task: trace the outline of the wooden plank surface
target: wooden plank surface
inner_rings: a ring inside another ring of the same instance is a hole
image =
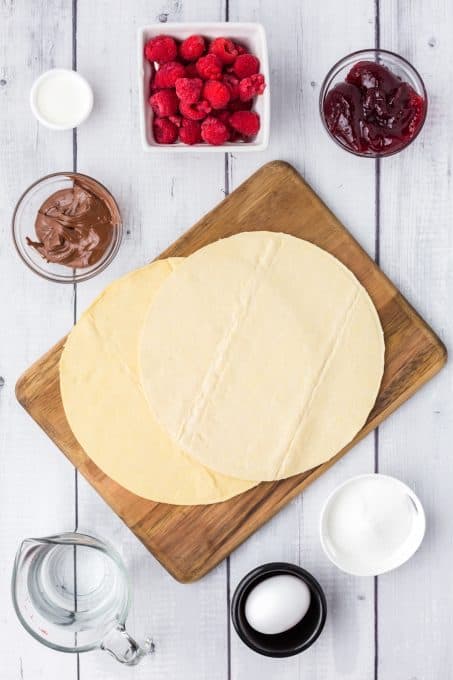
[[[212,241],[246,230],[279,230],[273,215],[278,214],[284,223],[286,232],[306,239],[325,249],[349,267],[368,291],[378,311],[384,331],[386,350],[384,375],[376,403],[365,426],[355,439],[360,440],[406,400],[442,367],[446,358],[445,349],[435,335],[401,296],[393,285],[289,164],[275,161],[264,166],[164,252],[159,257],[187,256]],[[58,365],[63,341],[25,372],[18,382],[16,392],[18,399],[23,406],[161,563],[178,581],[191,582],[202,577],[288,502],[332,465],[335,459],[307,473],[276,483],[265,483],[228,501],[210,506],[170,506],[140,499],[115,483],[97,468],[74,438],[65,418],[59,387]],[[348,445],[338,456],[343,455],[352,445]]]
[[[58,516],[58,529],[71,530],[74,526],[74,471],[62,462],[57,450],[17,407],[14,391],[15,381],[35,354],[44,351],[56,333],[65,332],[71,323],[73,292],[70,287],[52,286],[28,270],[18,259],[12,243],[10,225],[13,208],[25,188],[39,177],[72,164],[72,132],[62,132],[56,145],[52,133],[40,127],[30,114],[27,98],[32,82],[42,71],[57,65],[71,68],[71,7],[63,0],[46,0],[39,4],[0,2],[0,181],[2,200],[0,204],[0,386],[0,599],[2,603],[0,626],[1,678],[5,680],[21,679],[76,678],[77,661],[75,657],[52,654],[23,631],[14,613],[10,596],[11,572],[15,553],[24,537],[54,533]]]
[[[224,196],[224,154],[148,155],[140,147],[136,35],[139,27],[165,19],[169,21],[221,21],[225,16],[224,0],[197,0],[193,2],[164,2],[157,0],[99,0],[78,0],[77,43],[78,68],[92,82],[99,103],[89,123],[79,129],[77,137],[78,167],[105,181],[118,199],[126,227],[126,237],[117,259],[102,275],[77,288],[77,317],[106,284],[135,267],[142,265],[154,257]],[[95,490],[80,475],[78,489],[79,523],[108,538],[119,548],[131,575],[133,586],[133,605],[129,620],[132,633],[142,638],[150,632],[156,644],[156,654],[152,659],[125,671],[113,660],[101,654],[88,654],[80,657],[81,678],[111,680],[128,675],[131,679],[166,678],[173,680],[227,680],[226,580],[225,567],[221,565],[202,581],[187,587],[177,584],[110,509]],[[93,41],[104,58],[93,60]],[[199,177],[203,179],[203,191],[199,190]],[[195,163],[199,173],[191,172]],[[119,40],[122,58],[118,59]],[[108,31],[104,28],[108,16]]]
[[[381,42],[383,46],[403,54],[421,71],[429,96],[429,114],[419,145],[410,147],[401,157],[381,164],[380,191],[381,210],[380,243],[381,263],[413,303],[436,328],[449,348],[453,347],[453,233],[452,229],[453,195],[451,179],[453,109],[453,82],[443,67],[450,48],[453,23],[453,5],[446,0],[435,0],[429,3],[395,3],[385,0],[381,4]],[[451,455],[453,414],[451,366],[383,427],[380,434],[379,470],[403,479],[413,487],[423,500],[428,518],[428,529],[423,545],[413,560],[402,568],[379,579],[378,596],[379,678],[393,676],[397,667],[404,669],[405,677],[426,680],[453,677],[453,654],[447,631],[453,624],[453,590],[448,586],[453,560],[453,545],[451,537],[453,459]]]
[[[451,62],[453,18],[448,0],[399,4],[385,0],[351,0],[346,9],[333,0],[289,0],[277,9],[272,0],[148,0],[51,0],[6,0],[0,4],[0,176],[2,185],[0,267],[0,374],[5,380],[0,392],[0,559],[2,680],[68,679],[165,677],[188,680],[259,678],[263,680],[337,679],[358,680],[433,680],[453,676],[453,654],[448,643],[453,609],[448,588],[452,560],[449,520],[453,510],[450,490],[453,387],[451,366],[380,428],[379,437],[370,435],[236,551],[228,562],[197,584],[182,587],[170,578],[82,478],[75,503],[72,488],[73,470],[16,404],[12,391],[18,374],[57,336],[66,332],[75,307],[72,291],[38,280],[21,266],[9,244],[9,219],[18,195],[29,182],[46,172],[71,168],[71,133],[49,133],[34,122],[28,109],[28,89],[34,77],[50,66],[71,66],[72,40],[76,40],[79,69],[91,78],[96,98],[94,115],[78,132],[79,167],[111,185],[132,228],[116,262],[100,277],[78,287],[79,309],[83,309],[106,283],[161,251],[190,224],[266,160],[282,158],[294,164],[370,253],[379,256],[384,269],[451,347],[451,324],[453,255],[451,222],[451,86],[447,65]],[[260,21],[266,26],[270,53],[273,115],[270,147],[266,153],[229,157],[226,170],[222,153],[200,161],[194,153],[184,161],[175,155],[151,159],[140,152],[136,108],[135,33],[137,26],[157,20],[229,19]],[[133,669],[124,669],[101,653],[81,654],[79,666],[76,659],[42,648],[22,631],[9,604],[9,575],[16,544],[22,536],[68,528],[78,512],[82,526],[110,538],[123,553],[134,580],[135,599],[130,618],[131,629],[140,636],[151,630],[158,638],[156,658]],[[412,59],[426,80],[431,102],[424,133],[407,152],[381,163],[381,191],[376,191],[376,164],[341,152],[323,133],[316,104],[321,81],[332,63],[348,52],[373,45],[379,27],[382,45]],[[357,579],[338,572],[322,555],[317,534],[318,511],[329,490],[352,475],[375,469],[375,453],[380,468],[414,485],[428,509],[428,532],[419,554],[401,570],[377,579]],[[277,662],[257,656],[240,643],[228,624],[228,594],[247,570],[264,561],[285,558],[312,569],[326,590],[330,611],[325,631],[315,646],[302,656]],[[131,154],[126,154],[125,140],[131,141]],[[118,139],[123,149],[115,155]]]
[[[259,19],[266,27],[270,55],[272,95],[272,133],[268,150],[260,157],[229,157],[229,177],[231,190],[249,176],[263,160],[282,158],[292,163],[373,258],[375,247],[375,164],[343,152],[333,144],[324,132],[318,113],[318,99],[323,78],[333,64],[343,55],[373,44],[375,25],[375,0],[348,2],[348,11],[339,11],[338,0],[323,0],[321,12],[319,3],[296,0],[285,0],[284,11],[276,12],[274,2],[230,0],[230,21]],[[299,680],[304,677],[313,680],[374,680],[375,633],[374,628],[375,603],[373,579],[357,579],[332,567],[323,554],[318,535],[318,521],[323,501],[335,487],[353,475],[374,471],[375,438],[371,433],[334,466],[235,551],[229,559],[229,589],[231,593],[246,572],[265,561],[288,560],[306,568],[317,576],[325,591],[331,608],[322,637],[304,655],[274,662],[256,655],[241,643],[233,629],[231,637],[231,672],[234,680],[248,680],[255,677],[264,680]]]

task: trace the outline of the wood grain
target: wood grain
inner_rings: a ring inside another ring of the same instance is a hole
[[[313,0],[286,0],[283,13],[275,11],[275,3],[258,0],[229,0],[230,21],[261,21],[267,29],[271,75],[271,136],[268,151],[259,154],[230,155],[228,165],[229,187],[232,191],[258,168],[258,164],[278,158],[288,161],[299,171],[318,195],[334,208],[336,215],[359,241],[371,257],[375,257],[375,164],[347,153],[334,144],[322,128],[318,100],[323,79],[333,64],[344,55],[374,43],[375,17],[375,0],[356,0],[348,3],[348,12],[342,12],[337,0],[323,0],[322,8]],[[278,661],[278,665],[249,651],[233,631],[231,637],[231,677],[237,680],[256,678],[263,680],[327,680],[376,680],[374,676],[374,579],[357,579],[337,569],[326,559],[319,541],[318,522],[323,502],[335,487],[353,475],[374,471],[377,436],[376,431],[357,444],[352,451],[291,502],[236,550],[228,560],[227,567],[231,594],[245,573],[265,561],[284,560],[298,564],[317,576],[326,594],[330,612],[322,636],[303,656]]]
[[[381,422],[441,368],[446,359],[446,350],[440,341],[335,217],[289,165],[281,162],[273,162],[266,165],[165,251],[159,257],[186,256],[213,240],[247,230],[272,230],[275,224],[274,215],[279,214],[287,232],[295,236],[303,237],[324,248],[337,257],[352,270],[368,291],[379,313],[386,340],[386,357],[384,377],[376,404],[365,426],[354,441],[358,441]],[[276,483],[265,483],[229,501],[211,506],[171,506],[144,500],[124,490],[103,474],[86,455],[73,437],[64,416],[58,384],[58,363],[63,340],[21,376],[16,391],[18,400],[140,539],[176,579],[185,582],[193,581],[204,575],[282,507],[327,469],[351,447],[346,447],[331,461],[307,473]]]
[[[133,0],[77,0],[77,67],[93,86],[96,106],[89,121],[77,130],[77,162],[80,169],[106,183],[117,199],[125,224],[125,236],[119,254],[108,268],[98,276],[77,286],[77,318],[106,285],[128,271],[154,258],[192,224],[224,198],[224,154],[167,153],[154,156],[144,153],[140,144],[137,63],[137,28],[159,21],[222,21],[225,17],[225,0]],[[227,680],[227,588],[226,567],[224,563],[202,580],[189,588],[178,583],[161,566],[113,512],[83,476],[78,476],[78,515],[80,526],[109,540],[121,552],[133,585],[133,600],[129,620],[131,633],[141,639],[151,633],[156,645],[156,654],[149,660],[125,671],[114,659],[102,654],[83,654],[80,659],[81,679],[111,680],[127,676],[127,680],[147,680],[151,677],[175,680]],[[98,57],[93,59],[93,45]],[[162,23],[163,33],[168,28]]]
[[[61,334],[66,333],[72,321],[73,292],[70,287],[55,286],[37,276],[22,264],[14,250],[11,235],[11,214],[20,195],[35,180],[53,171],[69,167],[72,161],[72,132],[58,133],[58,143],[52,143],[52,131],[41,128],[30,112],[27,97],[32,83],[44,70],[58,66],[71,68],[71,5],[65,0],[44,0],[40,3],[0,2],[0,237],[0,384],[0,591],[3,612],[0,618],[0,647],[2,654],[0,677],[4,680],[46,680],[53,678],[77,679],[77,661],[74,655],[52,654],[49,649],[33,641],[17,620],[10,597],[11,572],[15,553],[23,539],[29,536],[40,536],[74,528],[74,472],[17,404],[14,393],[14,386],[18,375]]]
[[[1,680],[103,679],[167,677],[176,680],[302,680],[372,680],[398,677],[425,680],[453,677],[453,655],[448,635],[453,623],[453,592],[448,586],[453,558],[451,535],[453,458],[450,454],[453,429],[453,379],[451,363],[400,410],[267,523],[206,578],[190,587],[178,584],[157,563],[84,478],[79,477],[76,503],[71,466],[14,400],[14,383],[19,373],[55,339],[69,330],[75,307],[73,290],[37,279],[21,265],[10,246],[9,220],[16,200],[27,184],[47,172],[72,167],[71,132],[57,134],[38,127],[28,110],[27,93],[34,77],[47,67],[71,65],[71,4],[75,8],[77,67],[92,82],[96,106],[89,121],[77,131],[79,168],[107,183],[119,201],[128,232],[116,261],[98,277],[77,287],[77,308],[81,310],[113,279],[153,257],[264,162],[278,157],[293,163],[370,254],[378,256],[385,271],[451,348],[453,344],[453,258],[451,144],[453,82],[446,66],[452,59],[452,4],[444,0],[429,3],[353,0],[347,6],[331,0],[289,0],[279,12],[271,0],[114,0],[44,0],[0,1],[0,78],[1,278],[0,385],[0,595],[4,604],[0,627],[4,650]],[[225,173],[224,154],[147,157],[141,152],[137,124],[136,31],[138,26],[166,18],[170,21],[208,20],[259,21],[266,27],[271,67],[272,107],[271,140],[267,152],[230,156]],[[77,512],[81,527],[106,537],[123,553],[136,593],[130,615],[131,632],[140,637],[151,630],[158,646],[155,658],[126,671],[106,655],[95,652],[79,656],[56,654],[34,642],[19,626],[9,599],[10,567],[18,542],[23,536],[72,526]],[[424,132],[408,150],[381,163],[381,192],[375,198],[375,162],[353,157],[335,146],[323,132],[318,111],[319,87],[330,66],[344,54],[373,45],[379,26],[382,46],[408,57],[423,75],[431,102]],[[382,472],[398,476],[419,492],[428,514],[427,536],[415,557],[402,568],[377,580],[350,577],[337,569],[322,554],[316,523],[324,499],[335,486],[356,473],[373,472],[376,459]],[[248,570],[260,563],[282,558],[306,566],[323,583],[330,609],[326,627],[319,641],[303,655],[286,660],[270,660],[251,653],[228,627],[228,593]]]
[[[419,140],[391,163],[383,163],[381,170],[381,262],[401,288],[439,333],[450,351],[453,346],[453,232],[452,228],[453,198],[451,170],[452,156],[451,133],[453,122],[453,81],[443,67],[447,50],[452,49],[453,4],[447,0],[433,0],[429,3],[396,3],[389,0],[381,0],[381,45],[406,57],[422,73],[430,100],[428,118]],[[453,511],[452,476],[453,368],[451,362],[445,371],[380,430],[379,470],[407,481],[422,499],[428,519],[427,533],[421,548],[409,564],[379,579],[378,595],[379,679],[398,677],[398,668],[404,669],[403,677],[424,680],[453,677],[453,653],[449,636],[444,633],[453,626],[453,590],[449,587],[453,557],[451,522]],[[415,638],[423,643],[413,645]]]

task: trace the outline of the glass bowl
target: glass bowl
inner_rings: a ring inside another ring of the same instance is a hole
[[[335,64],[326,75],[321,88],[319,100],[319,111],[323,125],[330,137],[341,147],[354,155],[370,158],[378,158],[393,155],[401,151],[411,144],[423,128],[427,113],[428,101],[425,85],[419,73],[407,60],[395,53],[381,49],[367,49],[354,52],[344,57]],[[358,61],[372,61],[386,67],[403,82],[407,82],[424,101],[424,108],[419,126],[414,135],[404,145],[385,151],[360,152],[353,149],[336,137],[329,129],[325,119],[324,110],[324,104],[327,95],[336,84],[344,82],[349,71]]]
[[[63,283],[74,283],[88,280],[103,270],[111,263],[118,251],[121,243],[123,231],[121,217],[116,201],[108,190],[100,183],[87,175],[71,172],[61,172],[48,175],[34,182],[21,196],[14,211],[12,219],[12,230],[14,243],[17,251],[24,263],[38,275],[48,280]],[[45,201],[55,192],[73,187],[74,183],[77,179],[90,185],[100,197],[106,201],[112,215],[112,233],[111,240],[102,256],[94,263],[86,267],[75,269],[70,266],[46,261],[37,250],[27,243],[27,238],[36,239],[35,223],[38,212]]]

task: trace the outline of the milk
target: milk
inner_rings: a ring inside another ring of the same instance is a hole
[[[48,127],[55,129],[68,129],[79,126],[90,114],[93,103],[93,96],[91,88],[87,82],[81,75],[74,71],[63,69],[54,69],[44,73],[34,84],[31,94],[31,107],[39,121]]]

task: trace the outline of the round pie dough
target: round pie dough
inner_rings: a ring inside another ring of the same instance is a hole
[[[109,286],[83,315],[68,337],[60,362],[60,387],[66,417],[75,436],[86,453],[105,474],[130,491],[140,496],[154,501],[175,504],[208,504],[225,500],[252,487],[255,483],[226,477],[211,471],[186,454],[172,441],[158,424],[151,412],[140,385],[137,362],[138,339],[147,310],[157,290],[182,260],[172,259],[158,261],[125,276]]]
[[[154,414],[178,445],[205,466],[234,477],[259,481],[286,478],[314,467],[341,451],[363,426],[376,400],[384,368],[384,338],[377,312],[369,296],[353,274],[334,257],[310,243],[288,235],[268,232],[247,232],[213,243],[189,256],[164,283],[155,296],[143,328],[140,359],[142,383]]]

